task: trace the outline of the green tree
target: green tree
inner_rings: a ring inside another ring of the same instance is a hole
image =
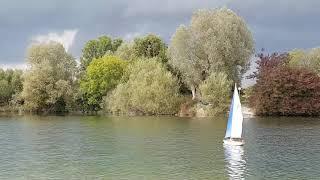
[[[210,117],[216,114],[224,112],[228,109],[229,103],[230,98],[231,82],[227,77],[225,73],[219,72],[217,73],[212,73],[199,87],[200,90],[202,94],[202,99],[201,99],[204,103],[209,105],[207,108],[207,113]]]
[[[165,63],[167,62],[166,53],[167,46],[166,45],[162,39],[160,37],[153,34],[150,34],[143,37],[139,37],[134,40],[134,44],[133,48],[137,57],[141,57],[148,58],[158,57],[161,61]]]
[[[137,59],[138,57],[136,53],[135,52],[134,47],[134,43],[132,42],[124,42],[126,43],[122,43],[120,47],[119,47],[115,53],[115,55],[119,57],[124,60],[128,61],[132,61]]]
[[[0,105],[7,105],[9,104],[12,99],[13,101],[14,96],[20,94],[20,93],[22,90],[22,81],[23,83],[22,74],[22,70],[14,70],[10,69],[6,70],[0,69]]]
[[[74,83],[76,70],[76,61],[71,55],[67,53],[61,44],[53,42],[46,44],[34,44],[28,49],[27,61],[30,67],[26,72],[23,87],[22,96],[25,101],[25,107],[27,110],[41,112],[56,112],[67,111],[72,103],[73,88],[72,87]]]
[[[12,90],[7,80],[3,79],[1,80],[0,81],[0,105],[7,104],[8,104],[9,101],[13,93],[12,94]]]
[[[106,105],[106,109],[113,112],[130,113],[149,114],[153,115],[158,114],[174,114],[178,111],[179,101],[179,97],[178,92],[179,88],[176,81],[175,77],[157,60],[153,58],[148,60],[142,59],[138,60],[132,64],[128,68],[128,78],[125,78],[124,82],[118,85],[116,89],[107,97],[105,101]]]
[[[176,31],[172,38],[171,43],[169,48],[170,64],[181,72],[184,82],[189,85],[193,95],[193,99],[197,99],[201,92],[199,92],[199,85],[210,76],[211,72],[224,72],[228,78],[235,82],[240,83],[242,74],[249,68],[249,60],[254,51],[254,45],[252,35],[243,19],[235,14],[234,12],[228,9],[222,8],[223,9],[207,10],[199,10],[193,14],[190,26],[180,26]]]
[[[133,42],[129,42],[123,43],[122,44],[118,49],[115,54],[125,60],[134,60],[140,58],[148,59],[151,58],[157,57],[157,59],[164,63],[167,63],[168,59],[166,54],[167,48],[166,44],[164,42],[159,36],[153,34],[149,34],[141,37],[137,37]]]
[[[14,94],[18,94],[21,93],[21,92],[23,88],[23,71],[21,70],[15,69],[17,70],[10,70],[12,75],[10,79],[11,87],[14,93]]]
[[[290,52],[289,53],[290,61],[289,59],[289,64],[291,67],[306,68],[320,75],[320,48],[315,48],[308,51],[305,51],[300,49],[296,49]]]
[[[98,59],[93,60],[86,70],[85,78],[80,83],[80,87],[82,92],[84,96],[84,103],[86,103],[84,106],[87,110],[92,111],[96,111],[100,110],[100,105],[104,96],[118,84],[122,77],[124,73],[127,63],[119,58],[115,56],[105,56]]]
[[[102,36],[97,39],[91,40],[90,40],[86,43],[82,51],[82,55],[80,59],[81,65],[81,71],[85,71],[87,67],[91,62],[93,59],[97,59],[102,57],[108,53],[111,52],[115,52],[121,44],[122,44],[123,40],[118,38],[119,39],[113,39],[113,41],[110,37],[106,36]]]
[[[116,52],[119,47],[120,47],[123,42],[123,40],[119,38],[117,38],[113,40],[112,43],[112,50],[110,51],[115,52]]]

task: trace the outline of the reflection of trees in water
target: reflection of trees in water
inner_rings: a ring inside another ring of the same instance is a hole
[[[245,175],[246,167],[246,162],[244,156],[244,151],[242,146],[236,146],[224,145],[224,151],[225,155],[226,167],[227,173],[230,179],[244,179]]]

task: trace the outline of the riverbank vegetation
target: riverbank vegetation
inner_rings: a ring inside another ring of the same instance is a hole
[[[21,93],[21,97],[23,100],[23,106],[24,110],[34,112],[62,112],[72,107],[73,99],[73,94],[76,81],[75,82],[76,74],[76,61],[71,55],[67,53],[62,45],[57,43],[52,42],[48,44],[43,44],[33,45],[28,49],[27,60],[29,68],[24,75],[23,89]]]
[[[22,78],[23,71],[21,70],[6,70],[0,69],[0,111],[16,111],[17,109],[18,102],[20,99],[19,97],[21,92],[23,88],[23,76]]]
[[[163,114],[168,115],[173,115],[177,113],[180,104],[179,89],[176,78],[167,70],[160,60],[156,58],[150,59],[139,59],[129,65],[126,76],[123,78],[123,82],[118,85],[109,96],[105,97],[106,111],[110,111],[115,113],[151,115]]]
[[[26,59],[29,68],[23,70],[0,70],[0,105],[2,110],[12,110],[17,108],[22,111],[41,113],[77,112],[90,113],[102,112],[118,114],[145,115],[183,115],[211,116],[227,111],[234,83],[240,84],[244,74],[248,69],[254,53],[254,41],[251,33],[244,20],[229,9],[224,8],[209,10],[199,10],[194,13],[189,24],[179,26],[168,44],[160,37],[152,33],[138,37],[131,41],[126,41],[121,38],[114,38],[107,36],[103,36],[90,40],[84,45],[79,62],[58,43],[30,44]],[[259,55],[258,70],[250,78],[256,78],[257,82],[247,95],[250,104],[259,115],[315,115],[320,113],[319,93],[315,90],[320,88],[319,74],[320,70],[320,52],[317,48],[309,51],[297,50],[284,54],[264,55]]]
[[[270,115],[293,116],[316,116],[320,115],[320,78],[319,74],[320,56],[315,54],[316,52],[320,52],[320,49],[314,49],[305,54],[303,50],[295,50],[289,53],[267,55],[259,54],[258,71],[251,76],[257,80],[250,93],[249,101],[250,105],[255,109],[257,115]]]

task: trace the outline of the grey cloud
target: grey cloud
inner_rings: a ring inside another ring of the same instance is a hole
[[[266,1],[260,0],[248,0],[244,1],[234,1],[228,4],[229,7],[235,11],[245,19],[249,25],[254,35],[256,43],[257,49],[261,48],[265,48],[270,51],[281,51],[290,50],[294,48],[311,48],[319,45],[320,41],[320,36],[316,34],[320,31],[320,26],[318,18],[320,14],[319,8],[320,6],[320,1],[316,0],[301,1],[297,0],[270,0]]]
[[[206,8],[210,8],[219,6],[223,5],[228,1],[224,0],[204,0],[200,1],[192,0],[174,0],[176,1],[168,0],[159,1],[157,0],[152,0],[148,1],[144,0],[137,0],[129,6],[126,10],[126,14],[127,16],[138,15],[144,15],[148,14],[159,15],[167,15],[174,14],[172,15],[183,14],[189,14],[193,11],[197,9]]]
[[[293,48],[308,48],[319,46],[320,42],[320,37],[318,33],[320,28],[317,18],[320,14],[320,1],[316,0],[303,1],[297,0],[270,0],[266,1],[260,0],[147,0],[93,0],[89,1],[85,0],[30,0],[26,1],[14,0],[1,2],[0,13],[0,64],[19,64],[24,62],[25,50],[32,37],[42,34],[47,34],[51,32],[60,33],[68,29],[79,29],[74,44],[69,51],[75,56],[79,57],[81,53],[81,49],[85,42],[88,40],[104,34],[109,35],[127,37],[134,34],[142,34],[153,32],[160,35],[168,42],[178,25],[189,23],[193,11],[200,8],[214,8],[224,6],[229,7],[245,19],[253,33],[256,43],[256,49],[266,48],[271,51],[284,50],[289,50]]]

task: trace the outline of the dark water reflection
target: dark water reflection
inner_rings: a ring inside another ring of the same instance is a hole
[[[0,179],[318,179],[320,166],[320,118],[258,118],[244,119],[244,136],[246,143],[243,147],[232,148],[223,146],[222,140],[224,136],[226,125],[226,118],[222,117],[197,119],[187,118],[159,117],[110,117],[52,116],[47,117],[31,116],[12,116],[8,117],[0,117]]]

